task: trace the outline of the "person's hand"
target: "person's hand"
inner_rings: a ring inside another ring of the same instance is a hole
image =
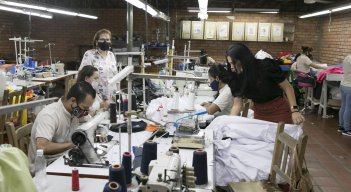
[[[292,120],[294,124],[300,124],[304,122],[305,120],[305,119],[301,114],[300,112],[293,112],[292,115]]]
[[[207,102],[203,102],[202,104],[201,102],[201,106],[205,107],[206,108],[211,104]]]

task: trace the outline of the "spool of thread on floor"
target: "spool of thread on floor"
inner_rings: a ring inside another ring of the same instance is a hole
[[[126,179],[125,170],[123,166],[124,165],[114,164],[110,166],[109,171],[109,181],[112,182],[116,182],[120,185],[122,189],[121,191],[123,192],[127,192]]]
[[[157,143],[150,140],[146,142],[143,145],[142,159],[140,171],[144,174],[148,175],[148,167],[151,160],[153,160],[157,159]]]
[[[116,111],[116,105],[117,107],[116,103],[110,103],[110,123],[115,123],[117,122]]]
[[[125,152],[124,154],[123,152],[122,163],[123,167],[124,165],[125,170],[126,180],[126,184],[129,185],[131,184],[131,180],[132,176],[131,173],[132,169],[131,160],[131,153],[127,152]]]
[[[73,169],[72,172],[72,176],[71,174],[72,178],[72,191],[79,191],[80,188],[79,183],[79,174],[78,169]]]
[[[207,163],[207,155],[206,151],[199,149],[193,152],[193,162],[194,172],[196,179],[195,184],[198,185],[203,185],[208,183]]]
[[[103,192],[122,192],[122,189],[120,185],[116,182],[107,182],[105,185]]]

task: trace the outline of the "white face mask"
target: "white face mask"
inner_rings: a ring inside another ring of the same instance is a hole
[[[94,89],[97,90],[98,90],[98,82],[97,81],[93,81],[91,84]]]

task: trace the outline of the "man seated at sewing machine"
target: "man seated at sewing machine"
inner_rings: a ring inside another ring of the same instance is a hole
[[[60,156],[61,156],[63,152],[74,147],[74,144],[70,141],[71,135],[74,130],[78,125],[79,121],[78,118],[82,117],[88,114],[89,109],[92,105],[96,96],[96,92],[90,84],[86,82],[79,82],[72,86],[65,98],[61,98],[58,102],[53,103],[45,107],[38,115],[34,123],[31,133],[31,140],[28,152],[31,173],[34,173],[34,162],[36,155],[36,149],[43,149],[48,163],[52,162]]]

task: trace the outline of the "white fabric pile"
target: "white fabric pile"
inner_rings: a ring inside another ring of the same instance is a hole
[[[221,186],[227,186],[228,182],[249,181],[256,181],[268,179],[268,175],[269,175],[277,127],[277,123],[274,123],[265,121],[234,116],[219,116],[206,129],[214,129],[215,161],[215,175],[216,185]],[[297,125],[285,124],[285,132],[296,139],[302,134],[302,125]],[[225,137],[229,137],[232,139],[221,140]]]

